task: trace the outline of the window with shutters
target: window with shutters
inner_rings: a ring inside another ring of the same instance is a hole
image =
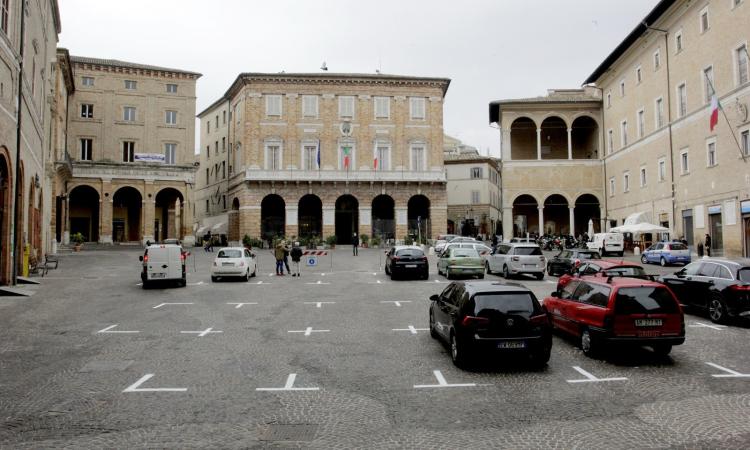
[[[660,50],[658,49],[654,52],[653,57],[653,59],[654,71],[658,70],[661,66]]]
[[[310,95],[303,95],[302,98],[303,113],[303,117],[307,117],[318,118],[318,96]]]
[[[621,80],[620,83],[620,96],[623,97],[625,96],[625,80]]]
[[[80,161],[92,161],[92,152],[93,140],[90,138],[80,138]]]
[[[94,85],[94,79],[93,77],[89,77],[85,76],[83,77],[82,78],[82,85],[88,87],[93,87]]]
[[[661,181],[665,181],[666,177],[666,161],[664,158],[660,158],[658,162],[658,181],[663,182]]]
[[[683,41],[682,30],[680,30],[675,33],[675,53],[680,53],[683,49]]]
[[[266,116],[275,116],[280,117],[282,114],[282,95],[266,95]]]
[[[222,137],[221,143],[222,142],[221,146],[222,148],[222,152],[226,152],[226,137]]]
[[[609,129],[607,133],[607,151],[610,155],[613,151],[613,144],[614,140],[613,135],[613,130]]]
[[[280,143],[273,143],[269,144],[266,144],[265,150],[265,154],[266,170],[272,170],[274,171],[282,169],[282,149]]]
[[[136,120],[136,108],[127,106],[123,108],[123,120],[132,122]]]
[[[680,152],[680,158],[681,174],[684,175],[689,173],[689,161],[688,150],[684,150]]]
[[[93,118],[94,116],[94,105],[92,104],[82,104],[81,107],[81,118]]]
[[[135,142],[131,141],[124,141],[122,146],[123,152],[123,162],[134,162],[135,146]]]
[[[0,4],[0,28],[7,36],[9,29],[9,0],[3,0]]]
[[[682,83],[677,87],[678,115],[680,117],[684,117],[687,113],[687,99],[686,84]]]
[[[627,120],[625,120],[621,122],[621,147],[626,147],[628,144],[628,127]]]
[[[169,93],[177,93],[177,84],[166,84],[166,92]]]
[[[700,27],[701,33],[704,33],[709,30],[710,26],[709,21],[709,14],[708,7],[705,7],[700,13]]]
[[[165,159],[165,164],[172,165],[176,164],[176,143],[165,143],[164,151]]]
[[[657,98],[655,101],[655,123],[656,129],[661,129],[664,125],[664,107],[662,98]]]
[[[629,192],[629,174],[627,171],[623,176],[623,192]]]
[[[641,187],[645,187],[647,184],[647,176],[646,169],[645,167],[641,167],[640,170],[640,185]]]
[[[609,195],[610,197],[614,196],[615,192],[615,185],[616,185],[614,176],[609,180]]]
[[[339,117],[341,118],[350,119],[354,118],[355,108],[355,97],[351,96],[339,96]]]
[[[374,97],[375,111],[375,119],[386,119],[390,118],[390,97]]]
[[[472,190],[474,191],[471,191],[471,203],[474,204],[479,204],[481,199],[480,198],[480,191],[476,190]]]
[[[375,170],[382,171],[386,170],[390,170],[390,157],[391,149],[390,145],[381,143],[376,145],[376,161]]]
[[[471,179],[479,179],[483,178],[483,171],[481,167],[475,167],[470,169],[470,175]]]
[[[425,98],[421,97],[411,97],[410,100],[410,116],[411,120],[425,120]]]
[[[410,170],[419,172],[425,170],[425,149],[424,145],[412,145],[410,149],[410,159],[411,163],[410,166]]]
[[[645,111],[642,109],[638,111],[637,115],[638,137],[642,139],[645,135]]]
[[[636,80],[636,84],[640,84],[642,81],[642,70],[640,66],[636,68],[635,72]]]
[[[136,90],[136,85],[137,85],[136,81],[132,80],[125,80],[124,83],[125,89],[128,90]]]
[[[611,92],[608,92],[606,95],[606,104],[607,108],[610,108],[612,105],[611,96]]]
[[[747,156],[750,156],[750,130],[745,130],[741,132],[740,137],[741,146],[743,154]]]
[[[713,167],[717,165],[716,144],[716,140],[712,140],[707,143],[707,167]]]
[[[310,144],[306,144],[303,148],[303,170],[314,170],[318,169],[317,164],[317,145]]]

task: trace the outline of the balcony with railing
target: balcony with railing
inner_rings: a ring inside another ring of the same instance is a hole
[[[331,181],[342,182],[410,182],[441,183],[446,181],[445,171],[441,170],[421,171],[399,170],[387,171],[365,170],[301,170],[297,169],[279,170],[260,170],[247,168],[245,172],[245,181],[294,181],[317,182]]]

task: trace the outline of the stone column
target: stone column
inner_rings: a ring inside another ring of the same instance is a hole
[[[155,231],[154,229],[155,213],[156,202],[146,194],[146,197],[142,203],[142,226],[141,230],[142,242],[144,245],[146,241],[155,242],[156,240],[154,235]]]
[[[606,218],[606,211],[603,206],[600,206],[600,228],[601,232],[605,232],[609,230],[609,224],[607,219]]]
[[[502,211],[503,233],[503,241],[509,241],[513,236],[513,214],[512,207],[504,207]]]
[[[570,160],[574,159],[572,157],[572,129],[568,127],[567,131],[567,135],[568,153],[568,159]]]
[[[507,161],[511,160],[512,149],[511,144],[511,130],[506,128],[501,130],[501,151],[502,159]]]
[[[544,231],[544,207],[542,206],[538,206],[538,212],[539,230],[539,234],[541,235],[545,234]]]
[[[395,206],[396,224],[396,232],[395,240],[403,240],[407,234],[408,230],[408,207],[403,207]]]
[[[68,245],[70,242],[70,198],[68,193],[65,199],[65,213],[64,224],[65,224],[62,236],[63,244]]]
[[[181,218],[181,236],[184,247],[191,247],[196,245],[195,232],[194,234],[193,228],[192,209],[193,205],[186,200],[180,204]]]
[[[288,239],[294,236],[298,236],[298,205],[292,206],[286,206],[285,211],[286,216],[285,223],[285,235]]]
[[[569,223],[570,235],[575,236],[575,220],[574,207],[569,207]]]
[[[251,237],[261,239],[261,206],[258,205],[240,206],[239,219],[240,237],[244,237],[245,233]]]
[[[167,211],[167,225],[166,223],[167,228],[166,230],[167,238],[173,238],[177,237],[177,227],[178,225],[176,221],[176,213],[175,208],[168,208]]]
[[[372,230],[372,213],[371,206],[361,207],[360,205],[359,210],[359,214],[358,235],[361,237],[363,233],[371,236]]]
[[[113,196],[104,196],[104,192],[102,192],[103,199],[100,201],[99,218],[99,225],[100,231],[99,238],[99,242],[105,244],[112,244],[113,242],[112,230],[113,210]]]
[[[539,128],[538,127],[536,131],[537,137],[537,159],[540,160],[542,159],[541,152],[541,131],[543,131]]]
[[[428,238],[436,238],[439,234],[443,234],[447,233],[447,206],[438,207],[440,206],[430,207],[431,236],[428,236]]]

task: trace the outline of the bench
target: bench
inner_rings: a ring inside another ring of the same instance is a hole
[[[54,254],[48,254],[46,255],[45,256],[45,265],[47,269],[47,270],[52,269],[56,269],[58,268],[59,260],[58,255]]]
[[[29,274],[42,275],[40,276],[44,277],[48,270],[46,263],[42,263],[40,260],[35,257],[29,257]]]

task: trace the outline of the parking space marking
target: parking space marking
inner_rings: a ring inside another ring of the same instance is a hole
[[[133,384],[122,391],[123,393],[142,392],[186,392],[188,388],[140,388],[141,385],[154,376],[154,374],[146,374]]]
[[[745,374],[726,368],[714,363],[706,362],[706,364],[710,366],[723,371],[727,373],[723,374],[712,374],[712,377],[719,378],[750,378],[750,374]]]
[[[571,367],[585,377],[585,379],[565,380],[569,383],[574,383],[597,382],[622,381],[629,380],[625,377],[599,378],[597,377],[578,366],[573,366]]]
[[[426,331],[430,329],[428,328],[416,328],[412,325],[410,323],[407,328],[401,329],[392,329],[392,331],[409,331],[410,333],[415,335],[418,334],[418,331]]]
[[[394,306],[401,307],[402,305],[402,303],[411,303],[411,301],[380,301],[380,303],[393,303],[396,305]]]
[[[172,302],[168,302],[166,303],[162,303],[153,307],[153,309],[157,309],[163,307],[161,306],[176,305],[191,305],[194,303],[190,303]]]
[[[287,379],[285,386],[281,388],[256,388],[256,391],[317,391],[320,389],[317,387],[310,387],[298,388],[294,387],[294,383],[296,379],[296,373],[290,373]]]
[[[335,304],[335,302],[328,302],[321,301],[317,302],[304,302],[304,304],[315,304],[316,306],[316,308],[322,308],[322,305],[325,304]]]
[[[192,286],[203,285],[204,283],[203,281],[199,281],[195,283],[188,283],[188,285]]]
[[[555,282],[548,280],[543,281],[548,284],[556,284]]]
[[[416,385],[412,386],[416,389],[423,388],[442,388],[465,387],[477,387],[476,383],[471,383],[451,384],[447,383],[446,379],[439,370],[434,370],[433,373],[439,384],[427,385]]]
[[[726,327],[727,326],[710,324],[699,322],[694,322],[688,326],[691,327],[708,328],[719,331],[723,331]]]
[[[377,280],[374,282],[368,282],[368,284],[382,284],[381,280]]]
[[[320,280],[316,281],[318,282],[312,283],[306,283],[304,284],[311,285],[328,285],[331,283],[325,282],[325,283]]]
[[[269,285],[273,283],[270,283],[264,282],[261,280],[254,284],[259,285]]]
[[[449,282],[447,281],[442,281],[438,279],[436,279],[432,282],[428,281],[424,281],[424,283],[431,283],[429,284],[436,283],[445,284]]]
[[[249,302],[247,303],[228,303],[226,304],[232,305],[236,305],[234,309],[238,309],[245,305],[256,305],[259,303]]]
[[[223,331],[215,331],[211,328],[207,328],[206,330],[198,331],[180,331],[180,333],[185,334],[197,334],[197,337],[204,337],[209,334],[212,333],[223,333]]]
[[[291,330],[287,332],[290,333],[303,333],[305,337],[306,336],[310,336],[312,332],[330,332],[330,330],[315,330],[311,328],[313,327],[308,327],[304,330]]]
[[[97,334],[100,333],[109,333],[116,334],[114,333],[127,334],[140,333],[140,331],[134,331],[116,330],[112,330],[120,324],[115,324],[98,331],[97,330]]]

